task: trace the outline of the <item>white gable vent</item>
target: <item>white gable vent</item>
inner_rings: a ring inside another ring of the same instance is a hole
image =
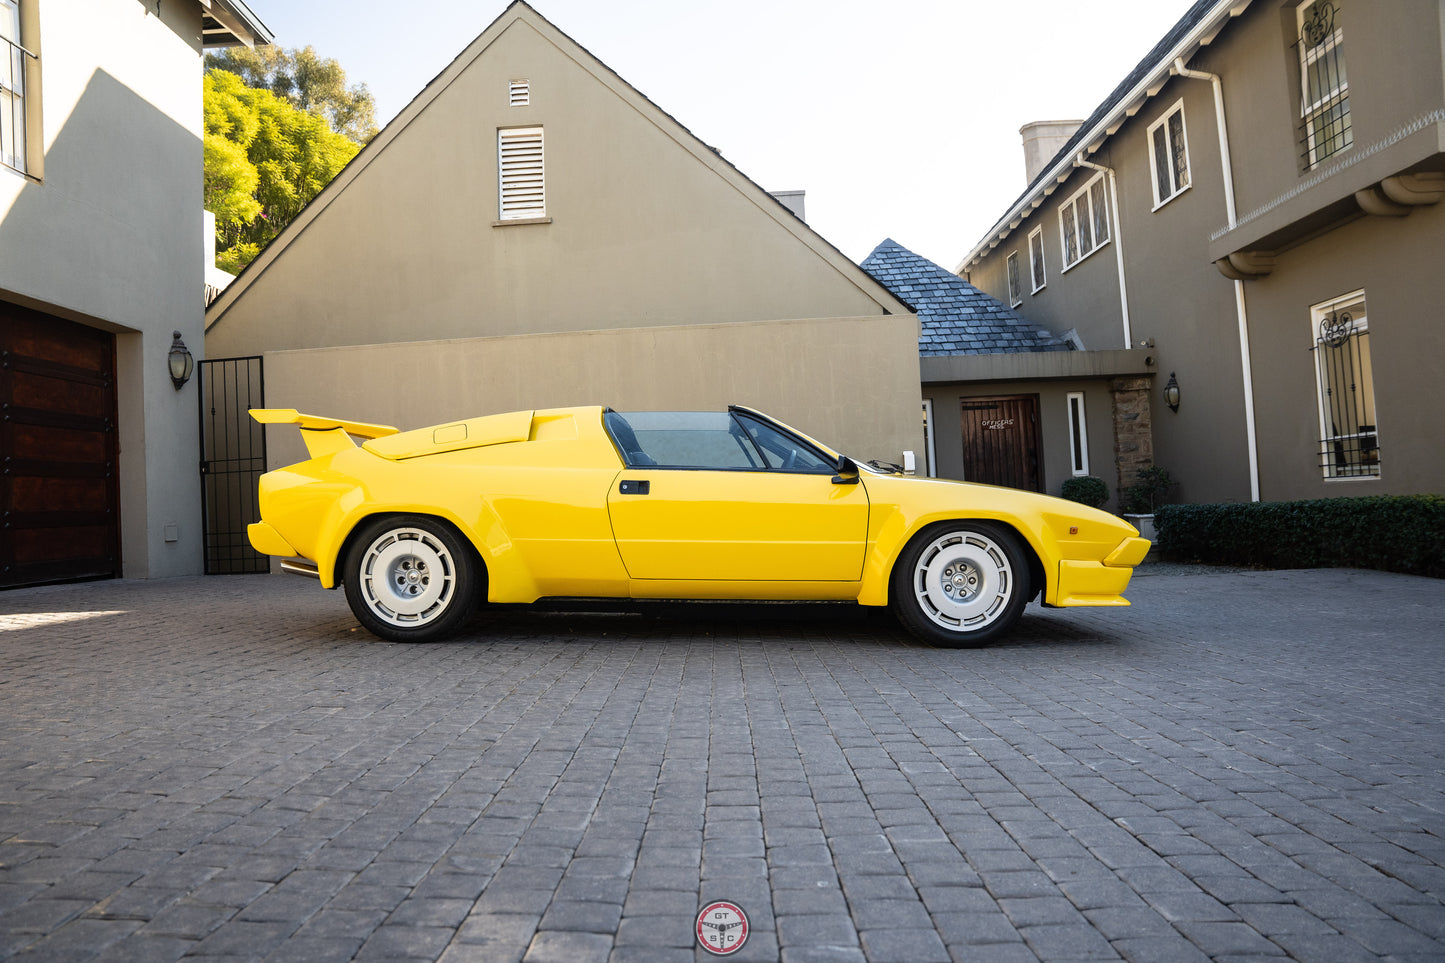
[[[505,220],[545,217],[543,137],[543,127],[498,130],[500,190],[500,219]]]
[[[530,104],[530,89],[528,80],[514,80],[509,83],[509,106],[525,106]]]

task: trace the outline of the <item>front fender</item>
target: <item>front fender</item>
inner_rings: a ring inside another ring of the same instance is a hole
[[[869,541],[858,602],[870,605],[886,605],[889,600],[889,585],[894,566],[905,547],[919,531],[937,522],[964,520],[992,521],[1010,527],[1038,560],[1045,584],[1038,586],[1046,605],[1060,602],[1060,568],[1066,560],[1099,564],[1117,550],[1124,539],[1137,535],[1137,531],[1116,516],[1075,503],[1036,493],[998,487],[939,480],[882,476],[865,479],[874,511],[870,518]]]

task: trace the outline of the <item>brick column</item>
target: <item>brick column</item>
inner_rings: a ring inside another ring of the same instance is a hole
[[[1138,470],[1153,465],[1152,427],[1150,399],[1152,376],[1111,378],[1110,386],[1113,402],[1114,449],[1117,475],[1116,503],[1121,499],[1123,490],[1138,483]]]

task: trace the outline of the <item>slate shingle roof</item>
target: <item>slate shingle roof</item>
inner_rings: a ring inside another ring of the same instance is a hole
[[[913,307],[921,321],[920,350],[921,356],[1071,350],[1073,344],[1013,312],[1010,308],[944,268],[912,252],[891,239],[884,239],[860,265],[899,299]]]

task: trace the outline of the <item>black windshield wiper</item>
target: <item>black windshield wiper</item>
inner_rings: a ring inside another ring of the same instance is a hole
[[[871,460],[866,463],[877,470],[889,473],[900,474],[904,474],[904,468],[898,464],[882,462],[878,460]]]

